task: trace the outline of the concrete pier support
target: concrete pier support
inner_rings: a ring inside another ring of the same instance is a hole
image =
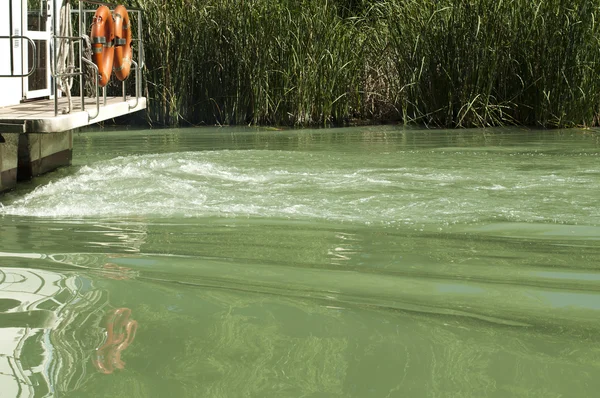
[[[18,156],[19,133],[2,133],[3,138],[0,143],[0,192],[6,191],[14,188],[16,184],[17,180]]]
[[[73,130],[51,133],[2,133],[5,142],[0,143],[0,170],[1,174],[0,185],[0,193],[12,189],[16,186],[17,181],[25,181],[62,166],[71,165],[73,144]]]
[[[51,133],[31,133],[21,134],[19,141],[19,151],[18,170],[17,177],[18,181],[23,181],[50,171],[62,166],[70,165],[72,158],[72,140],[73,134],[71,129],[70,131]]]
[[[76,129],[107,120],[116,118],[146,109],[146,97],[118,97],[109,97],[101,104],[94,98],[85,98],[80,105],[66,114],[55,114],[55,99],[43,99],[24,102],[8,106],[0,107],[0,170],[1,174],[0,192],[13,189],[17,181],[24,181],[62,166],[70,165],[73,147],[72,143],[73,133]],[[68,105],[67,98],[58,98],[58,108],[63,109]]]

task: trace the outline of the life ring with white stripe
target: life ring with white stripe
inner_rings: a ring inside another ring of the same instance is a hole
[[[110,79],[112,73],[114,56],[115,52],[114,43],[115,34],[114,33],[114,24],[113,17],[108,7],[103,5],[97,9],[94,17],[91,31],[92,59],[98,68],[100,77],[99,84],[102,88],[107,85]]]
[[[120,81],[124,81],[129,76],[132,62],[132,56],[133,52],[132,45],[132,34],[130,21],[127,10],[123,5],[118,5],[113,12],[115,37],[115,52],[113,72]]]

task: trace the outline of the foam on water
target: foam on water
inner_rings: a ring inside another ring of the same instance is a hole
[[[187,152],[119,157],[83,166],[74,174],[48,183],[0,208],[0,214],[42,217],[116,217],[139,216],[164,217],[204,217],[208,216],[306,218],[367,223],[440,224],[468,223],[491,220],[573,223],[600,221],[600,210],[594,206],[597,182],[592,174],[581,174],[574,178],[541,170],[536,174],[510,173],[501,164],[494,168],[461,168],[446,161],[444,169],[406,157],[398,168],[390,167],[389,159],[380,162],[356,160],[356,156],[322,153],[251,150],[247,151],[219,151]],[[563,187],[580,186],[576,201]]]

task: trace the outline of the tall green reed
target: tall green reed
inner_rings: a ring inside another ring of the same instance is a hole
[[[145,30],[147,91],[150,98],[149,117],[154,122],[175,125],[180,123],[306,125],[344,123],[350,120],[393,120],[437,126],[465,127],[521,124],[553,127],[597,125],[600,106],[600,35],[598,26],[599,0],[180,0],[132,0],[128,3],[145,9]]]
[[[152,99],[150,113],[152,119],[169,124],[184,122],[194,123],[249,124],[322,124],[339,121],[353,113],[358,101],[362,68],[362,38],[355,19],[341,18],[334,3],[310,1],[271,1],[267,0],[245,1],[234,0],[174,1],[145,0],[136,3],[145,9],[147,31],[145,32],[149,92]]]
[[[435,1],[393,0],[377,3],[373,10],[378,18],[385,21],[381,34],[385,39],[385,50],[391,54],[392,100],[401,113],[403,121],[413,121],[443,126],[486,126],[518,123],[545,126],[596,125],[600,100],[600,51],[597,19],[600,2],[588,0],[575,1],[559,0],[443,0]]]

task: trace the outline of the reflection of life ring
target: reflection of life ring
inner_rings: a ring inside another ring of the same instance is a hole
[[[112,73],[114,53],[114,22],[109,8],[105,6],[100,6],[96,11],[93,21],[91,33],[92,48],[93,54],[93,61],[98,67],[100,76],[99,85],[104,88],[109,81]]]
[[[121,359],[121,352],[127,348],[134,340],[137,328],[137,321],[128,319],[131,314],[131,310],[127,308],[119,308],[108,313],[106,319],[106,340],[104,344],[96,350],[96,356],[92,361],[99,372],[106,374],[112,374],[115,368],[119,369],[123,369],[125,364]]]
[[[129,76],[132,60],[132,35],[130,21],[126,8],[122,5],[118,5],[113,12],[115,37],[115,51],[114,66],[113,70],[117,78],[121,81],[125,80]]]

